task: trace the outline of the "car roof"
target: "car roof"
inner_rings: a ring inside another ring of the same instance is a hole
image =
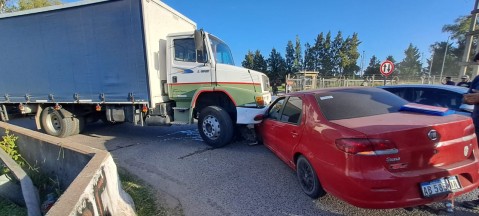
[[[337,90],[346,89],[359,89],[370,88],[374,88],[372,87],[359,87],[355,86],[357,87],[339,87],[323,88],[308,90],[298,91],[287,93],[283,96],[289,96],[307,94],[312,94],[328,92]]]
[[[462,94],[467,93],[469,89],[464,87],[448,85],[427,84],[401,84],[399,85],[394,85],[382,86],[378,86],[378,88],[384,88],[382,89],[391,88],[421,88],[440,89],[450,91]]]

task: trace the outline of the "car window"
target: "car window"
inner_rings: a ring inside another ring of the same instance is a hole
[[[426,88],[416,88],[415,91],[416,99],[414,102],[421,104],[429,105],[434,106],[442,106],[440,103],[439,91],[438,89]]]
[[[393,88],[388,87],[386,88],[382,88],[406,100],[412,102],[414,102],[416,99],[413,93],[412,88],[403,87]]]
[[[268,119],[278,120],[279,121],[281,117],[281,111],[282,111],[285,100],[285,98],[281,98],[283,99],[278,99],[270,108],[268,114]]]
[[[302,103],[303,105],[301,98],[297,97],[290,97],[287,102],[284,108],[284,110],[281,116],[281,121],[284,122],[295,124],[299,124],[301,119],[302,107]]]
[[[406,98],[405,96],[406,88],[386,88],[384,89],[400,97],[405,99]]]
[[[438,92],[439,104],[443,107],[444,107],[455,110],[460,110],[459,106],[460,107],[462,103],[462,101],[463,95],[459,93],[442,90],[439,90]]]
[[[408,103],[407,101],[385,90],[377,88],[363,88],[359,89],[338,89],[327,92],[317,93],[315,96],[321,111],[328,120],[334,120],[355,118],[369,116],[398,112],[402,106]]]

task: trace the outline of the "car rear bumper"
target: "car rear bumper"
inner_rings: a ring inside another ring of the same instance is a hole
[[[390,208],[400,208],[416,206],[453,198],[469,192],[479,187],[479,164],[477,160],[472,161],[468,160],[454,166],[432,168],[428,170],[422,170],[421,175],[416,172],[411,172],[391,173],[385,169],[380,173],[376,172],[351,174],[343,177],[347,180],[341,182],[348,185],[347,187],[331,184],[332,187],[325,187],[325,190],[335,196],[355,206],[363,208],[381,209]],[[448,176],[457,176],[462,187],[460,190],[444,195],[437,196],[432,198],[424,198],[421,191],[420,183],[429,181]],[[325,186],[330,185],[325,182]]]

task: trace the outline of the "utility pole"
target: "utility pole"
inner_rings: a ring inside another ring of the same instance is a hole
[[[361,77],[364,75],[364,69],[363,71],[364,63],[364,59],[365,51],[363,50],[361,58],[361,73],[360,71]]]
[[[444,69],[445,59],[446,61],[447,52],[449,44],[450,36],[449,36],[447,40],[444,54],[443,59],[441,70],[440,76],[440,80],[442,83],[442,78]]]
[[[479,75],[479,65],[477,65],[477,63],[469,61],[469,56],[471,55],[473,40],[474,35],[479,35],[479,31],[476,31],[476,23],[479,13],[479,0],[475,0],[475,5],[473,11],[471,11],[472,17],[471,23],[470,25],[470,29],[468,33],[466,33],[466,44],[464,53],[462,59],[461,68],[459,76],[460,77],[466,74],[468,65],[473,67],[473,76],[478,75]],[[475,54],[479,52],[479,46],[477,46],[475,50]]]
[[[434,58],[435,50],[436,49],[433,49],[431,58],[430,63],[429,72],[429,76],[433,75],[432,74],[432,67]]]

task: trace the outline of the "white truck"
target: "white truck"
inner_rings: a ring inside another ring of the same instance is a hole
[[[228,45],[215,36],[197,28],[195,23],[167,5],[157,0],[87,0],[62,5],[0,15],[0,119],[7,122],[13,114],[35,115],[36,126],[52,136],[65,137],[81,132],[85,124],[102,120],[109,123],[130,122],[136,125],[154,125],[193,124],[197,118],[199,132],[206,143],[214,147],[224,146],[232,140],[235,126],[256,123],[253,118],[271,99],[268,77],[262,73],[235,66]]]

